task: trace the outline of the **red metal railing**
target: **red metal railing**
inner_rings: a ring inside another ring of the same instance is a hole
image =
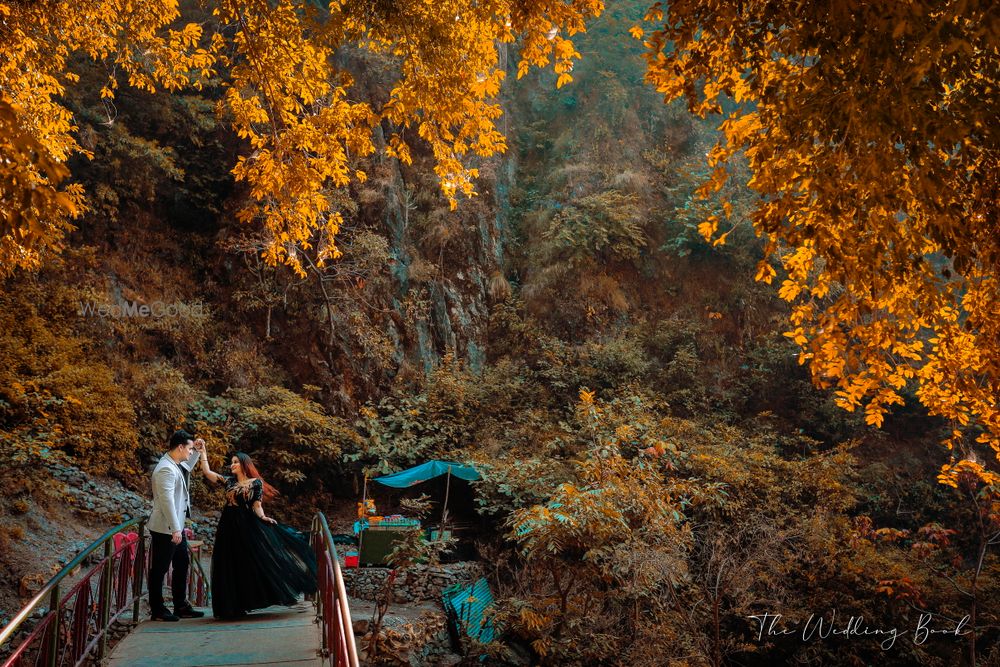
[[[0,632],[0,651],[30,616],[48,600],[48,609],[31,631],[3,663],[3,667],[43,666],[48,667],[79,666],[92,656],[102,660],[107,654],[108,628],[119,618],[131,609],[133,622],[138,622],[141,598],[145,595],[144,578],[148,568],[148,540],[138,538],[144,534],[144,520],[133,519],[110,530],[79,554],[44,586],[39,592]],[[199,554],[194,553],[188,588],[196,605],[204,605],[206,590],[204,573],[201,567]],[[60,586],[90,557],[103,548],[103,557],[63,594]]]
[[[359,663],[346,589],[337,554],[325,515],[321,512],[316,514],[312,522],[311,541],[316,554],[318,571],[318,590],[314,602],[316,606],[317,616],[322,626],[322,648],[324,656],[331,657],[332,667],[358,667]]]

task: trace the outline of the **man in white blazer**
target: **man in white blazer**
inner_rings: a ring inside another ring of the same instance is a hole
[[[167,451],[156,465],[152,474],[153,506],[147,526],[151,534],[151,557],[148,588],[152,620],[177,621],[180,617],[195,618],[203,616],[203,612],[194,610],[186,598],[186,585],[190,559],[188,545],[184,531],[185,521],[190,512],[190,495],[189,488],[190,474],[199,460],[201,452],[195,449],[194,435],[180,429],[171,436]],[[174,613],[168,610],[163,601],[163,585],[165,576],[171,564],[173,565],[172,586]]]

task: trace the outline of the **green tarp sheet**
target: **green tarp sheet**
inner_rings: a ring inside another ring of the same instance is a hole
[[[494,602],[493,595],[485,578],[481,578],[471,585],[457,585],[443,591],[444,605],[457,625],[457,630],[466,634],[482,643],[489,643],[494,639],[495,633],[492,623],[489,619],[484,619]]]

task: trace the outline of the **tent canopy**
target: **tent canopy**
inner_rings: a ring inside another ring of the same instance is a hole
[[[372,480],[387,486],[395,488],[407,488],[436,477],[447,474],[450,468],[451,475],[467,481],[472,481],[481,479],[480,475],[472,466],[451,462],[436,460],[432,460],[411,468]]]

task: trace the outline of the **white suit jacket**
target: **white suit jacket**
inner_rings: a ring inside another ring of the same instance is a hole
[[[184,522],[190,507],[190,491],[179,466],[183,466],[190,474],[199,460],[200,452],[194,450],[188,459],[178,464],[173,461],[168,454],[164,454],[154,469],[152,476],[153,498],[153,508],[147,524],[148,530],[159,533],[171,534],[176,531],[184,529]]]

